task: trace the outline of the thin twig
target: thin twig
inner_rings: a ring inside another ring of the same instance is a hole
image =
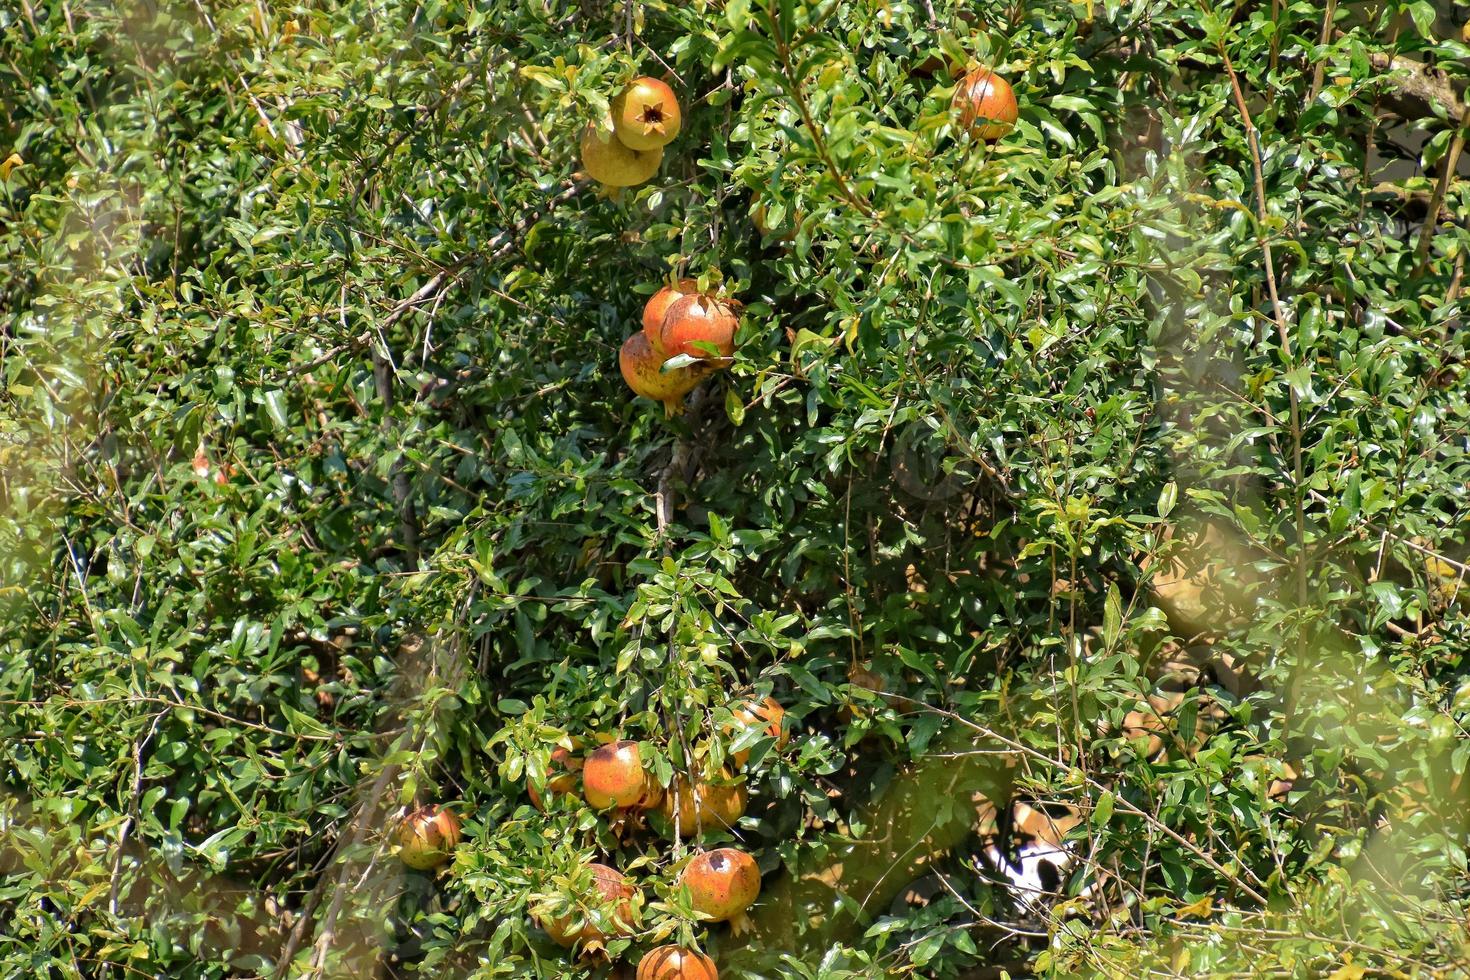
[[[497,234],[486,243],[488,254],[482,251],[471,252],[446,265],[408,297],[396,304],[380,324],[335,347],[306,364],[291,369],[286,377],[298,377],[324,365],[344,353],[366,349],[378,333],[385,333],[407,314],[423,304],[436,300],[442,292],[457,283],[463,277],[459,274],[469,266],[490,264],[508,255],[527,231],[559,205],[589,185],[585,181],[571,181],[569,185],[548,200],[543,208],[523,216],[510,228]]]
[[[1466,132],[1470,129],[1470,102],[1467,102],[1447,152],[1441,163],[1441,172],[1433,193],[1416,249],[1416,262],[1413,274],[1416,278],[1424,274],[1428,264],[1430,246],[1439,223],[1439,216],[1449,185],[1457,170],[1460,156],[1464,148]]]
[[[177,710],[186,710],[207,716],[230,725],[236,725],[283,738],[309,741],[342,742],[341,735],[317,735],[287,732],[200,706],[155,696],[136,695],[127,697],[73,700],[0,700],[0,706],[40,708],[51,707],[76,707],[109,706],[123,704],[154,704]]]
[[[1222,41],[1218,49],[1230,81],[1233,95],[1245,129],[1252,167],[1257,209],[1257,239],[1262,250],[1265,278],[1283,357],[1290,366],[1294,361],[1289,332],[1279,296],[1272,252],[1266,225],[1269,214],[1264,184],[1262,156],[1257,131],[1250,114],[1239,78],[1230,59],[1226,45]],[[1295,382],[1287,381],[1293,448],[1293,492],[1298,554],[1296,558],[1297,602],[1304,607],[1307,602],[1306,537],[1304,492],[1303,434],[1300,403]]]
[[[1319,56],[1314,63],[1311,86],[1305,105],[1309,107],[1315,103],[1321,91],[1324,79],[1325,69],[1325,59]],[[1332,27],[1334,22],[1337,0],[1328,0],[1324,13],[1320,33],[1319,47],[1324,47],[1330,43],[1332,36]]]

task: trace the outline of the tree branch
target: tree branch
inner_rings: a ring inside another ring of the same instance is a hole
[[[1422,275],[1428,266],[1430,247],[1439,222],[1439,216],[1449,185],[1457,170],[1461,153],[1464,147],[1466,130],[1470,128],[1470,103],[1463,110],[1446,155],[1441,162],[1440,173],[1429,207],[1416,249],[1415,277]]]

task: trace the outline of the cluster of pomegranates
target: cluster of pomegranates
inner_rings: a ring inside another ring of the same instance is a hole
[[[666,834],[697,840],[709,832],[733,827],[746,811],[749,792],[728,767],[716,777],[679,776],[666,788],[648,771],[642,742],[618,739],[600,746],[582,758],[564,746],[552,752],[552,767],[539,786],[529,781],[527,790],[533,805],[543,809],[549,796],[580,792],[584,801],[596,810],[611,813],[620,821],[638,819],[644,812],[658,811]],[[729,846],[696,853],[681,869],[677,883],[684,888],[689,907],[711,922],[728,922],[737,933],[750,925],[746,912],[760,894],[761,875],[753,855]],[[599,949],[611,938],[633,935],[637,920],[637,886],[625,874],[607,864],[590,863],[589,893],[577,905],[605,910],[584,918],[547,912],[536,915],[538,923],[556,943],[569,948]],[[637,966],[637,980],[717,980],[719,974],[713,961],[699,951],[676,945],[663,945],[644,955]],[[784,710],[773,698],[738,705],[731,713],[740,729],[760,728],[785,745]],[[748,763],[748,750],[730,756],[736,768]]]
[[[686,396],[710,372],[726,365],[735,348],[735,337],[739,324],[739,303],[700,291],[697,281],[684,278],[660,288],[646,303],[642,315],[642,329],[628,337],[619,352],[620,371],[634,393],[662,403],[667,414],[673,414]],[[683,354],[693,361],[665,369],[666,362]]]
[[[662,81],[646,76],[632,80],[611,104],[611,126],[604,121],[589,123],[581,138],[582,169],[593,179],[610,188],[632,187],[645,183],[657,173],[663,157],[664,147],[676,137],[681,128],[682,118],[677,100],[671,88]]]

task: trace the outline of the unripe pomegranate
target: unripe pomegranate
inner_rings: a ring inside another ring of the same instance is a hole
[[[968,130],[974,138],[987,141],[999,140],[1012,130],[1018,118],[1018,105],[1013,89],[1006,80],[987,67],[980,67],[970,70],[958,85],[952,103],[959,116],[959,125]]]
[[[662,810],[664,816],[682,838],[733,828],[745,812],[748,805],[748,792],[743,784],[734,782],[731,774],[727,770],[718,782],[701,780],[692,781],[680,776],[664,796]]]
[[[713,961],[697,951],[674,945],[665,945],[651,950],[639,961],[635,980],[718,980],[718,971]]]
[[[784,729],[784,708],[771,696],[760,702],[747,702],[735,708],[732,712],[735,719],[745,728],[764,726],[766,732],[777,740],[778,747],[784,747],[789,741],[790,736]],[[749,749],[733,753],[732,758],[736,765],[743,767],[749,759]],[[740,733],[738,729],[734,734],[737,738]]]
[[[660,344],[669,358],[682,353],[701,358],[715,356],[728,357],[734,352],[735,344],[734,339],[739,323],[734,306],[729,302],[702,295],[688,295],[680,298],[669,306],[660,329]],[[701,344],[711,345],[716,353],[698,346]]]
[[[754,858],[743,851],[733,848],[722,848],[697,855],[686,867],[680,877],[680,883],[688,889],[691,907],[714,921],[726,921],[742,915],[758,897],[761,887],[760,871]]]
[[[804,221],[805,215],[799,211],[794,215],[787,215],[777,229],[768,222],[768,209],[765,201],[759,201],[750,213],[751,222],[762,237],[770,237],[774,235],[779,242],[788,243],[795,239],[800,224]]]
[[[665,285],[649,298],[645,305],[642,315],[642,326],[655,351],[662,353],[660,333],[664,318],[669,307],[683,296],[698,293],[698,284],[694,279],[680,279],[674,286]]]
[[[577,944],[602,943],[610,936],[630,935],[633,931],[635,912],[633,901],[635,890],[622,873],[607,865],[591,862],[588,866],[592,874],[592,890],[590,894],[577,896],[577,909],[564,917],[538,917],[539,924],[557,944],[569,948]]]
[[[878,693],[882,693],[887,684],[882,677],[864,665],[854,663],[849,670],[847,677],[849,683],[853,686]],[[868,704],[854,701],[839,708],[838,715],[843,720],[849,722],[859,715],[866,717],[870,709]]]
[[[396,837],[400,859],[409,867],[419,870],[432,870],[446,863],[461,838],[461,822],[453,811],[439,806],[431,805],[419,808],[406,816],[399,826]]]
[[[669,86],[660,80],[645,76],[634,80],[615,98],[611,105],[614,129],[617,137],[625,146],[636,151],[660,150],[676,137],[681,127],[681,113],[675,94]]]
[[[585,801],[595,809],[602,810],[613,807],[626,808],[646,808],[657,804],[658,784],[643,768],[638,741],[620,740],[600,747],[588,756],[583,769],[583,789]]]
[[[559,746],[552,752],[543,790],[547,797],[571,793],[576,790],[578,775],[583,767],[582,759],[576,757],[567,748]],[[527,792],[534,806],[538,809],[544,809],[542,792],[538,790],[534,782],[528,779],[527,784]]]
[[[707,371],[692,365],[667,371],[660,370],[666,358],[655,350],[647,334],[638,332],[629,336],[622,346],[619,356],[620,370],[625,381],[636,394],[662,403],[671,415],[683,399],[706,375]]]
[[[580,145],[583,168],[590,177],[609,187],[632,187],[645,183],[657,173],[663,154],[662,149],[639,151],[631,149],[619,140],[611,130],[589,124],[583,134]]]

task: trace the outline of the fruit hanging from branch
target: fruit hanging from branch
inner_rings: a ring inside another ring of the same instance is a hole
[[[538,809],[544,809],[543,792],[546,798],[553,796],[569,794],[576,791],[579,774],[583,767],[583,761],[564,746],[558,746],[551,754],[550,763],[542,789],[538,790],[537,786],[533,780],[527,779],[527,791],[533,805]]]
[[[590,862],[591,885],[589,893],[573,897],[575,909],[565,915],[541,914],[536,916],[538,923],[558,945],[569,948],[580,943],[583,947],[600,946],[610,937],[630,935],[634,931],[636,912],[633,901],[635,890],[624,874],[609,866]]]
[[[683,354],[698,358],[731,357],[735,348],[735,335],[739,325],[736,303],[705,295],[695,294],[681,297],[669,306],[660,329],[659,344],[667,356],[672,357]]]
[[[805,219],[805,214],[798,210],[794,215],[783,215],[779,222],[771,222],[769,209],[765,199],[758,199],[750,213],[750,218],[754,227],[763,238],[772,238],[781,243],[789,243],[795,239],[800,226]]]
[[[636,394],[663,403],[667,414],[673,415],[686,394],[692,391],[707,373],[707,369],[693,365],[662,371],[663,362],[668,359],[656,351],[647,334],[640,331],[629,336],[622,346],[619,356],[620,371],[626,383]]]
[[[753,701],[742,703],[733,709],[732,714],[741,727],[734,732],[735,738],[739,736],[743,730],[756,727],[763,727],[767,734],[776,739],[778,747],[783,747],[790,741],[790,734],[784,730],[785,709],[773,698],[768,697],[758,703]],[[743,767],[748,760],[750,752],[746,749],[735,752],[731,757],[737,766]]]
[[[616,807],[622,809],[648,809],[658,805],[662,791],[660,786],[643,767],[640,743],[630,740],[620,740],[602,746],[589,755],[583,767],[583,791],[586,802],[595,809],[602,810]]]
[[[638,151],[661,150],[678,135],[682,122],[681,112],[675,94],[667,84],[657,79],[645,76],[634,80],[614,99],[611,106],[614,130],[617,137],[628,148]]]
[[[748,805],[748,792],[742,782],[737,782],[727,770],[716,780],[678,778],[664,795],[662,811],[672,830],[676,830],[680,837],[692,837],[722,831],[732,830],[745,812]]]
[[[952,103],[958,114],[960,127],[968,130],[976,140],[998,141],[1012,130],[1018,118],[1018,104],[1013,90],[1009,83],[990,68],[982,66],[970,70],[960,82],[955,92]]]
[[[714,922],[729,921],[736,936],[746,931],[750,924],[746,911],[758,897],[761,887],[761,875],[755,859],[744,851],[727,847],[699,854],[691,860],[678,880],[688,891],[690,906]]]
[[[430,804],[415,810],[407,815],[399,825],[396,836],[399,857],[406,866],[417,870],[433,870],[448,862],[461,838],[461,822],[453,810]]]
[[[591,178],[609,187],[618,188],[638,186],[648,181],[657,173],[663,154],[662,148],[643,151],[631,149],[618,139],[611,129],[589,124],[583,133],[580,145],[583,169]]]
[[[672,285],[665,285],[652,295],[645,305],[642,315],[642,327],[655,351],[662,354],[661,337],[662,324],[669,307],[676,301],[686,295],[696,294],[699,286],[695,280],[684,278]]]
[[[651,950],[639,961],[635,980],[718,980],[718,971],[713,961],[697,951],[674,945],[665,945]]]

